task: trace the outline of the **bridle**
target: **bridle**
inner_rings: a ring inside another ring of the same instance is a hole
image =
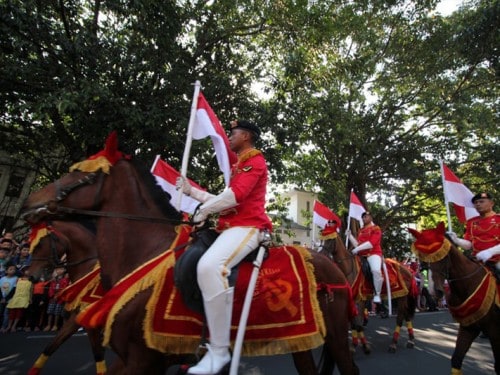
[[[340,265],[341,264],[346,261],[350,261],[350,265],[349,269],[350,269],[345,276],[347,277],[351,275],[356,275],[356,267],[355,256],[352,254],[346,256],[346,257],[338,259],[334,256],[333,251],[326,250],[326,251],[332,260],[334,262]],[[322,246],[321,246],[324,251],[325,247],[324,242]],[[331,240],[334,241],[338,241],[335,239]],[[336,243],[335,245],[332,246],[336,246]]]
[[[68,268],[77,266],[84,263],[97,259],[97,255],[83,258],[83,259],[71,262],[63,261],[59,255],[57,247],[57,243],[63,244],[63,249],[62,254],[69,254],[69,247],[67,243],[64,245],[54,229],[49,229],[50,250],[50,254],[46,257],[32,257],[32,261],[47,261],[53,268],[62,267]],[[50,221],[47,224],[47,228],[52,228]]]
[[[97,209],[100,200],[101,192],[103,187],[105,174],[102,171],[90,173],[72,183],[62,187],[59,180],[55,181],[56,193],[55,199],[39,206],[33,208],[22,214],[22,218],[25,219],[32,215],[42,215],[50,217],[57,217],[64,218],[68,216],[80,215],[94,217],[120,218],[124,219],[157,223],[193,224],[191,222],[174,219],[134,215],[124,213],[99,211]],[[74,191],[82,187],[94,184],[98,179],[98,186],[94,201],[93,209],[89,210],[73,208],[58,204],[63,201]]]

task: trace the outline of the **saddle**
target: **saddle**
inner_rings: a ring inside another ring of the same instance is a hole
[[[193,240],[191,244],[188,248],[177,260],[174,267],[174,284],[179,291],[186,306],[198,313],[204,314],[203,297],[197,279],[197,265],[199,260],[220,234],[212,228],[208,227],[203,227],[191,234]],[[239,264],[231,269],[228,281],[230,286],[235,286],[237,277]],[[258,246],[244,258],[241,262],[254,261],[256,257]],[[269,254],[266,252],[265,257]]]

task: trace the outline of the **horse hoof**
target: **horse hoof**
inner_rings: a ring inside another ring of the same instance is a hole
[[[368,346],[364,346],[363,349],[364,354],[367,355],[371,354],[371,348]]]
[[[395,347],[391,345],[390,347],[389,345],[388,352],[391,353],[396,353],[396,349]]]
[[[406,345],[406,348],[413,349],[415,345],[414,342],[410,341],[408,341]]]

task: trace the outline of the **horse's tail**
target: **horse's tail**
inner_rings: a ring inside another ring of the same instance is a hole
[[[318,374],[322,375],[325,374],[332,374],[335,368],[335,363],[334,359],[331,354],[331,349],[328,343],[325,341],[322,348],[321,355],[319,361],[318,366],[317,366],[319,370]]]

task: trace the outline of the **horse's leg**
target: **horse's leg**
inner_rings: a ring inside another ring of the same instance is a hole
[[[476,339],[480,332],[480,329],[475,326],[464,327],[460,324],[458,332],[454,351],[451,360],[452,372],[455,374],[462,374],[461,370],[463,361],[465,356],[469,349],[473,341]]]
[[[414,331],[413,327],[412,320],[408,320],[407,322],[407,326],[408,336],[409,337],[407,342],[406,347],[411,349],[414,348],[415,344],[414,337]]]
[[[40,374],[41,371],[46,362],[53,353],[68,339],[75,333],[77,332],[80,327],[75,320],[76,316],[76,312],[72,312],[64,323],[61,328],[57,333],[55,337],[44,349],[41,355],[37,359],[31,368],[28,372],[28,375],[35,375]]]
[[[101,329],[87,329],[87,333],[88,337],[92,350],[96,366],[96,375],[103,375],[107,373],[107,370],[105,360],[105,350],[101,342],[102,342]]]
[[[397,349],[397,344],[399,339],[401,328],[403,324],[404,316],[404,307],[402,303],[398,303],[398,312],[396,318],[396,325],[395,330],[394,330],[391,344],[389,346],[388,351],[391,353],[395,353]],[[397,301],[400,302],[402,301]]]
[[[292,353],[294,363],[295,367],[299,374],[308,375],[316,375],[318,374],[312,353],[309,349],[306,351],[296,352]]]
[[[318,293],[318,299],[325,321],[327,332],[325,340],[329,353],[325,352],[323,369],[322,367],[320,375],[328,375],[332,374],[336,364],[341,375],[351,374],[355,375],[359,374],[359,370],[354,362],[352,353],[350,349],[348,327],[349,329],[349,296],[344,290],[334,292],[333,298],[326,293]]]
[[[494,366],[496,374],[500,374],[500,332],[498,329],[498,320],[496,321],[494,320],[499,318],[493,317],[491,321],[489,330],[487,332],[490,342],[493,353],[495,363]]]

